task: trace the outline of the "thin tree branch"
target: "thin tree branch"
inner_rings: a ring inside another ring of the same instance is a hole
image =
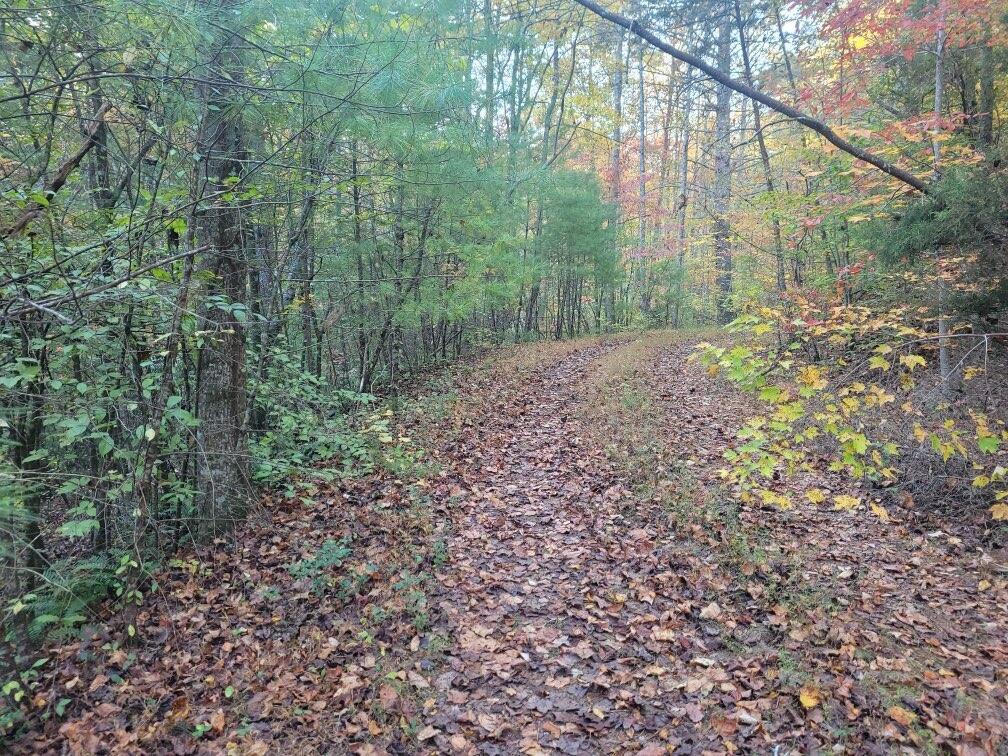
[[[111,104],[106,102],[94,116],[94,122],[88,132],[84,142],[75,154],[64,163],[44,188],[44,195],[48,201],[58,192],[89,151],[98,143],[96,138]],[[5,239],[18,235],[24,231],[27,227],[41,212],[44,206],[33,200],[12,225],[0,233],[0,238]]]
[[[690,53],[680,50],[659,38],[636,21],[606,9],[592,0],[574,0],[600,17],[628,30],[654,47],[691,66],[698,69],[719,83],[747,97],[752,99],[818,133],[837,148],[873,166],[924,194],[930,194],[929,185],[911,173],[845,140],[824,123],[803,112],[724,73]]]

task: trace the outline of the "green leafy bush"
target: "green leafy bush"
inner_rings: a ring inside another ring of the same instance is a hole
[[[272,486],[289,481],[292,476],[311,470],[312,474],[325,477],[333,474],[313,467],[322,461],[337,461],[342,475],[373,470],[373,446],[358,427],[365,409],[378,400],[372,395],[334,387],[318,376],[303,370],[285,349],[275,348],[269,355],[261,375],[253,381],[254,417],[259,426],[252,429],[254,434],[251,446],[253,478],[261,485]]]

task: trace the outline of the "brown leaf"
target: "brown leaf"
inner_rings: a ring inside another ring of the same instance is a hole
[[[497,719],[492,715],[486,712],[480,712],[477,716],[477,722],[482,729],[491,734],[495,734],[498,727]]]
[[[431,725],[429,725],[421,729],[417,734],[417,739],[421,742],[435,737],[440,731]]]
[[[379,689],[379,701],[382,707],[386,711],[390,711],[394,710],[399,700],[399,695],[395,689],[389,684],[383,683]]]
[[[223,709],[217,709],[215,713],[211,716],[210,723],[214,731],[218,733],[222,733],[225,727],[226,719]]]
[[[104,675],[100,674],[95,676],[91,683],[88,690],[92,693],[94,692],[107,683],[109,678]]]
[[[678,632],[670,628],[664,628],[654,627],[651,632],[651,636],[654,640],[663,641],[674,641],[679,636]]]
[[[688,703],[685,708],[686,713],[691,722],[698,723],[704,718],[704,714],[700,705],[696,702]]]
[[[428,689],[430,686],[428,680],[422,675],[412,670],[407,672],[407,678],[414,687],[418,689]]]
[[[185,719],[189,716],[190,708],[189,702],[187,696],[178,696],[173,702],[167,717],[170,722],[175,723],[179,722]]]
[[[712,602],[702,609],[699,616],[704,619],[711,619],[716,620],[722,615],[722,609],[716,602]]]

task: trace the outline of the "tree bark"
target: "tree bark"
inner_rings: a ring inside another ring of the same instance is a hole
[[[240,37],[231,27],[235,0],[212,0],[206,4],[215,29],[212,45],[208,52],[204,81],[200,86],[204,109],[197,140],[198,155],[196,196],[201,206],[196,221],[198,239],[208,250],[202,259],[201,276],[207,280],[203,310],[203,343],[198,362],[198,484],[200,499],[200,532],[214,532],[245,514],[251,495],[245,422],[246,390],[244,321],[247,269],[240,206],[226,194],[242,175],[245,147],[240,101],[233,83],[242,80]]]
[[[945,311],[947,297],[947,289],[941,263],[941,250],[936,248],[935,253],[938,270],[937,282],[939,349],[939,365],[942,388],[947,394],[953,387],[953,380],[948,342],[949,330],[949,319]],[[936,34],[935,55],[933,130],[937,129],[943,114],[944,98],[944,66],[946,35],[943,18]],[[941,142],[937,139],[932,139],[932,148],[934,163],[934,175],[937,179],[941,174]]]
[[[770,200],[774,201],[773,194],[775,189],[768,152],[762,126],[760,109],[758,101],[752,100],[754,124],[767,192],[771,195]],[[784,292],[786,287],[783,243],[780,222],[774,210],[771,219],[776,268],[776,286],[779,293]],[[754,86],[754,81],[739,0],[734,0],[734,9],[746,82],[750,86]]]
[[[979,141],[982,145],[988,147],[993,144],[993,114],[996,104],[996,92],[994,84],[994,72],[993,51],[989,38],[981,47],[980,56],[981,56],[979,77],[980,91],[979,103],[980,117]]]
[[[494,134],[494,116],[495,62],[495,41],[493,29],[493,12],[491,0],[484,0],[485,48],[486,65],[484,98],[485,102],[485,139],[487,146],[491,144]]]
[[[717,277],[716,309],[719,323],[726,324],[734,318],[730,301],[733,284],[733,266],[728,209],[730,194],[731,162],[730,120],[731,116],[731,89],[723,83],[717,90],[715,122],[713,209],[714,215],[714,240]],[[718,34],[718,62],[722,72],[726,75],[730,72],[731,60],[731,34],[729,16],[725,13],[720,23]]]
[[[620,29],[618,36],[616,55],[616,61],[617,67],[614,75],[612,93],[614,115],[615,117],[612,134],[611,168],[612,178],[612,199],[617,204],[620,197],[621,159],[622,121],[623,56],[624,34]]]
[[[644,57],[644,47],[642,43],[638,47],[638,65],[639,87],[638,107],[639,111],[638,118],[639,141],[638,156],[639,189],[638,196],[640,206],[639,215],[639,239],[638,243],[639,253],[643,255],[646,239],[646,221],[647,215],[645,206],[646,198],[646,147],[645,143],[646,131],[645,106]]]
[[[676,245],[678,264],[676,288],[677,292],[674,321],[675,328],[681,325],[682,301],[685,278],[686,225],[689,194],[689,154],[691,138],[690,115],[693,103],[692,71],[686,73],[685,92],[681,128],[681,139],[678,172],[678,191],[676,209],[677,241]]]

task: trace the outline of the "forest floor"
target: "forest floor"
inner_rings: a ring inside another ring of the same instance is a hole
[[[653,335],[529,346],[443,376],[403,409],[404,432],[429,448],[434,465],[305,489],[297,497],[270,497],[230,546],[179,558],[159,575],[160,590],[137,618],[139,643],[121,646],[112,627],[93,626],[82,641],[52,649],[35,704],[41,713],[63,700],[63,716],[37,725],[14,746],[22,751],[468,753],[880,752],[921,751],[1002,752],[1008,742],[1008,577],[1004,555],[986,551],[975,526],[910,509],[891,512],[887,523],[869,514],[820,508],[738,509],[718,482],[722,454],[752,401],[686,359],[693,345],[681,336]],[[845,483],[823,475],[816,485],[837,494]]]

